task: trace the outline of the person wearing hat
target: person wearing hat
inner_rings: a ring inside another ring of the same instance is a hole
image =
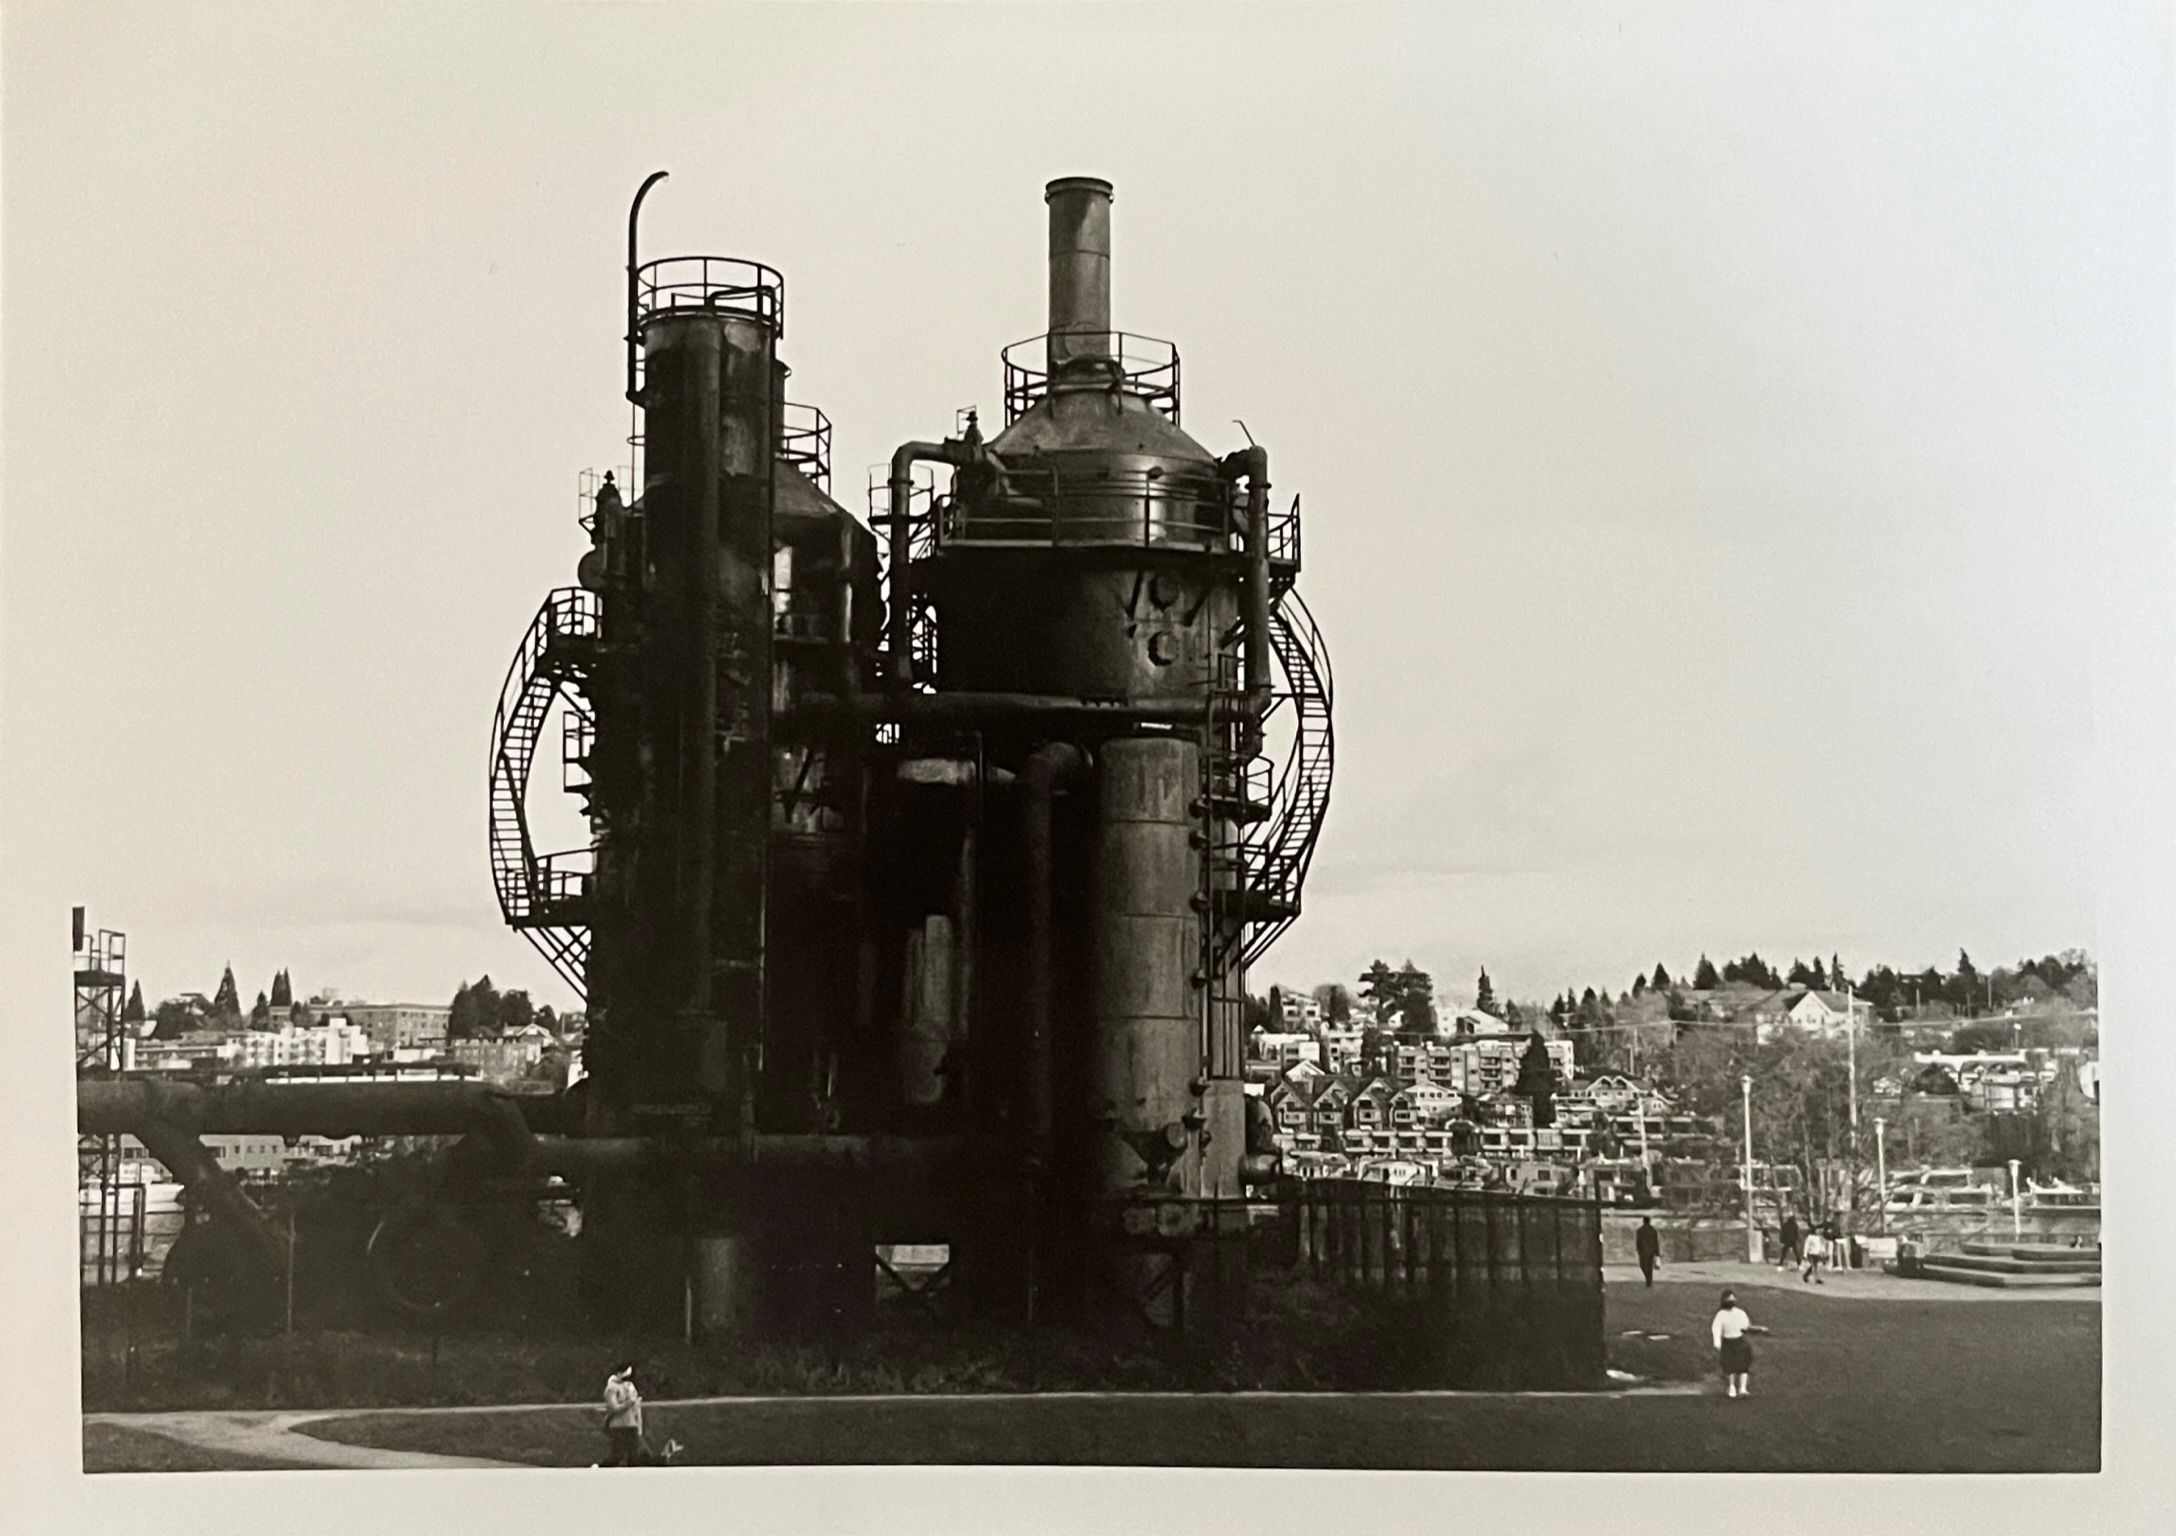
[[[1719,1308],[1712,1322],[1711,1331],[1728,1397],[1737,1398],[1750,1395],[1749,1380],[1753,1357],[1748,1335],[1755,1330],[1747,1315],[1738,1305],[1734,1291],[1727,1289],[1721,1293]]]
[[[635,1367],[632,1361],[621,1364],[608,1378],[603,1395],[604,1425],[609,1447],[604,1465],[616,1467],[640,1465],[642,1444],[642,1398],[632,1379]]]

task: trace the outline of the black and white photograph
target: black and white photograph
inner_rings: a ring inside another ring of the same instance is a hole
[[[2167,1477],[2151,1415],[2112,1384],[2166,1361],[2167,1157],[2154,1145],[2169,969],[2172,387],[2172,21],[2150,5],[8,4],[0,18],[5,523],[0,525],[0,743],[14,1314],[26,1347],[7,1457],[66,1511],[23,1529],[255,1529],[405,1529],[498,1507],[540,1530],[748,1516],[750,1529],[1439,1529],[1529,1515],[1587,1530],[1926,1525],[1962,1498],[1985,1528],[2133,1529],[2113,1490]],[[903,1468],[1054,1506],[941,1507]],[[1617,1473],[1890,1476],[1597,1482]]]

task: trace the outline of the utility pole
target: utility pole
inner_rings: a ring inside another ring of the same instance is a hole
[[[1752,1080],[1750,1074],[1741,1074],[1741,1086],[1743,1101],[1744,1145],[1743,1158],[1744,1202],[1747,1231],[1747,1262],[1758,1264],[1762,1259],[1760,1233],[1755,1217],[1750,1092]]]
[[[1854,1224],[1859,1149],[1859,1121],[1855,1042],[1856,1038],[1856,1014],[1853,990],[1847,981],[1846,988],[1847,1073],[1849,1080],[1849,1149],[1845,1233],[1848,1237]]]

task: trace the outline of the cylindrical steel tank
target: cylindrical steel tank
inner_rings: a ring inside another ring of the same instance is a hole
[[[1200,768],[1198,746],[1175,736],[1109,740],[1096,755],[1097,825],[1093,951],[1093,1019],[1086,1119],[1094,1138],[1093,1179],[1099,1193],[1122,1194],[1150,1190],[1193,1192],[1199,1163],[1196,1081],[1202,1070],[1200,995],[1201,922],[1192,904],[1200,885],[1200,855],[1192,843]]]

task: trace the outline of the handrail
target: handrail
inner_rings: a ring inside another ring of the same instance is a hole
[[[762,263],[735,257],[695,255],[654,259],[635,270],[633,310],[638,335],[641,325],[662,314],[729,312],[758,318],[768,324],[777,338],[784,336],[785,279],[780,272]]]
[[[575,586],[550,593],[529,626],[509,668],[493,721],[489,775],[490,860],[495,890],[506,922],[520,930],[579,994],[586,992],[587,929],[538,921],[538,917],[582,894],[572,860],[583,850],[538,855],[528,826],[526,797],[535,748],[553,703],[564,694],[577,708],[588,659],[567,642],[596,640],[602,606],[596,594]]]
[[[799,468],[826,495],[830,494],[831,474],[832,425],[824,412],[817,407],[786,401],[781,407],[781,421],[777,456]]]
[[[1077,354],[1059,368],[1055,389],[1109,390],[1140,398],[1177,425],[1180,420],[1180,360],[1177,346],[1161,339],[1119,332],[1096,333],[1062,332],[1065,341],[1076,347],[1093,337],[1103,343],[1103,356]],[[1053,377],[1047,361],[1051,332],[1008,345],[1000,351],[1004,374],[1005,417],[1008,427],[1054,391]],[[1040,349],[1041,365],[1028,361]]]

